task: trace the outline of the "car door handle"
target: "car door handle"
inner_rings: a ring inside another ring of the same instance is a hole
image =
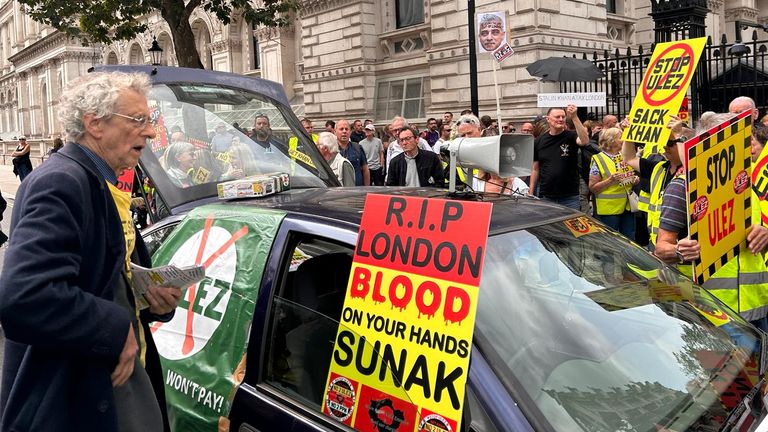
[[[238,430],[240,432],[261,432],[260,430],[246,423],[242,423],[244,424],[241,424]]]

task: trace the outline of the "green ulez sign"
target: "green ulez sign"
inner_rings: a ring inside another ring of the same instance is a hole
[[[197,264],[205,265],[205,279],[184,291],[173,319],[166,323],[153,323],[151,330],[161,358],[171,428],[175,431],[217,431],[220,418],[228,415],[236,386],[242,378],[245,365],[245,356],[254,308],[265,264],[276,233],[285,213],[272,210],[215,204],[201,207],[192,211],[179,225],[153,256],[153,266],[171,264],[181,267]]]

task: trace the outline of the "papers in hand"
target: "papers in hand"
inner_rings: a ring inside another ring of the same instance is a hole
[[[140,309],[149,308],[149,304],[144,297],[144,294],[150,285],[173,287],[181,288],[183,290],[200,281],[205,277],[205,268],[201,265],[193,265],[180,268],[173,265],[168,265],[152,268],[147,268],[131,263],[131,276],[133,287],[135,300]]]

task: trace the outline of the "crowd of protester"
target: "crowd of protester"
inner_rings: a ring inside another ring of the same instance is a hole
[[[688,216],[685,201],[685,172],[683,168],[683,143],[699,130],[706,130],[746,110],[751,110],[753,119],[752,158],[756,159],[768,139],[768,127],[759,122],[754,100],[742,97],[731,102],[728,113],[704,113],[697,122],[697,130],[673,116],[667,127],[671,128],[669,141],[656,152],[644,154],[642,146],[620,139],[629,122],[612,115],[581,121],[574,106],[551,108],[545,114],[524,122],[499,122],[487,115],[478,116],[467,109],[456,116],[448,111],[439,118],[428,118],[421,130],[401,116],[394,117],[388,124],[377,127],[371,119],[339,119],[325,121],[323,133],[315,134],[312,120],[304,117],[300,122],[342,186],[384,186],[446,187],[450,178],[448,144],[457,138],[479,138],[511,133],[530,134],[535,138],[531,176],[523,178],[503,178],[494,173],[458,168],[455,176],[458,189],[488,193],[530,195],[579,210],[594,217],[654,253],[663,261],[680,266],[681,271],[690,273],[690,262],[698,258],[700,250],[697,242],[687,237]],[[173,184],[179,187],[188,187],[201,182],[235,179],[259,173],[273,161],[277,167],[302,145],[296,135],[284,140],[273,135],[268,116],[257,115],[250,130],[219,123],[204,144],[212,151],[200,151],[201,142],[194,142],[180,128],[171,128],[168,138],[169,144],[159,159]],[[768,291],[762,288],[768,281],[768,269],[760,256],[768,247],[768,230],[757,222],[750,230],[747,240],[748,247],[707,281],[705,287],[759,328],[768,329]],[[225,160],[200,160],[215,154],[226,154]],[[136,211],[143,212],[146,225],[146,205],[136,201]],[[743,274],[747,280],[766,280],[752,285],[738,282]],[[152,201],[151,186],[145,179],[144,193]],[[195,167],[201,164],[207,168],[203,177]],[[759,212],[760,205],[751,205],[752,210]],[[24,143],[20,142],[17,151],[23,152]]]

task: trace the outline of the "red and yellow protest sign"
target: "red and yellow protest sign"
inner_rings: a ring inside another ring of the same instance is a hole
[[[117,188],[123,192],[132,193],[133,189],[133,185],[135,174],[135,169],[127,169],[118,177]]]
[[[164,118],[159,105],[157,101],[151,100],[149,101],[150,113],[150,117],[153,127],[156,136],[150,141],[152,152],[159,157],[164,153],[169,144],[167,130],[165,125]]]
[[[750,112],[745,112],[709,130],[686,142],[688,191],[689,237],[700,242],[700,259],[694,262],[693,270],[694,280],[701,284],[707,280],[719,269],[738,254],[740,248],[745,248],[746,231],[750,224],[751,217],[750,200],[750,180],[751,154],[750,150],[751,132]]]
[[[622,140],[645,144],[644,154],[659,152],[660,147],[667,142],[670,131],[666,126],[671,115],[677,115],[706,42],[706,37],[658,44],[655,48],[633,103],[629,116],[629,126],[623,130]]]
[[[398,430],[410,432],[459,430],[469,363],[479,286],[492,205],[488,203],[369,194],[366,200],[351,273],[322,406],[324,413],[360,431]]]
[[[677,116],[681,121],[685,122],[689,122],[690,118],[689,111],[689,102],[687,97],[684,97],[682,103],[682,104],[677,115]]]
[[[761,222],[763,226],[768,226],[768,145],[765,145],[762,150],[752,169],[751,175],[752,187],[753,191],[757,197],[760,209],[761,217]],[[758,224],[757,219],[752,224]],[[753,202],[753,206],[758,204]]]

